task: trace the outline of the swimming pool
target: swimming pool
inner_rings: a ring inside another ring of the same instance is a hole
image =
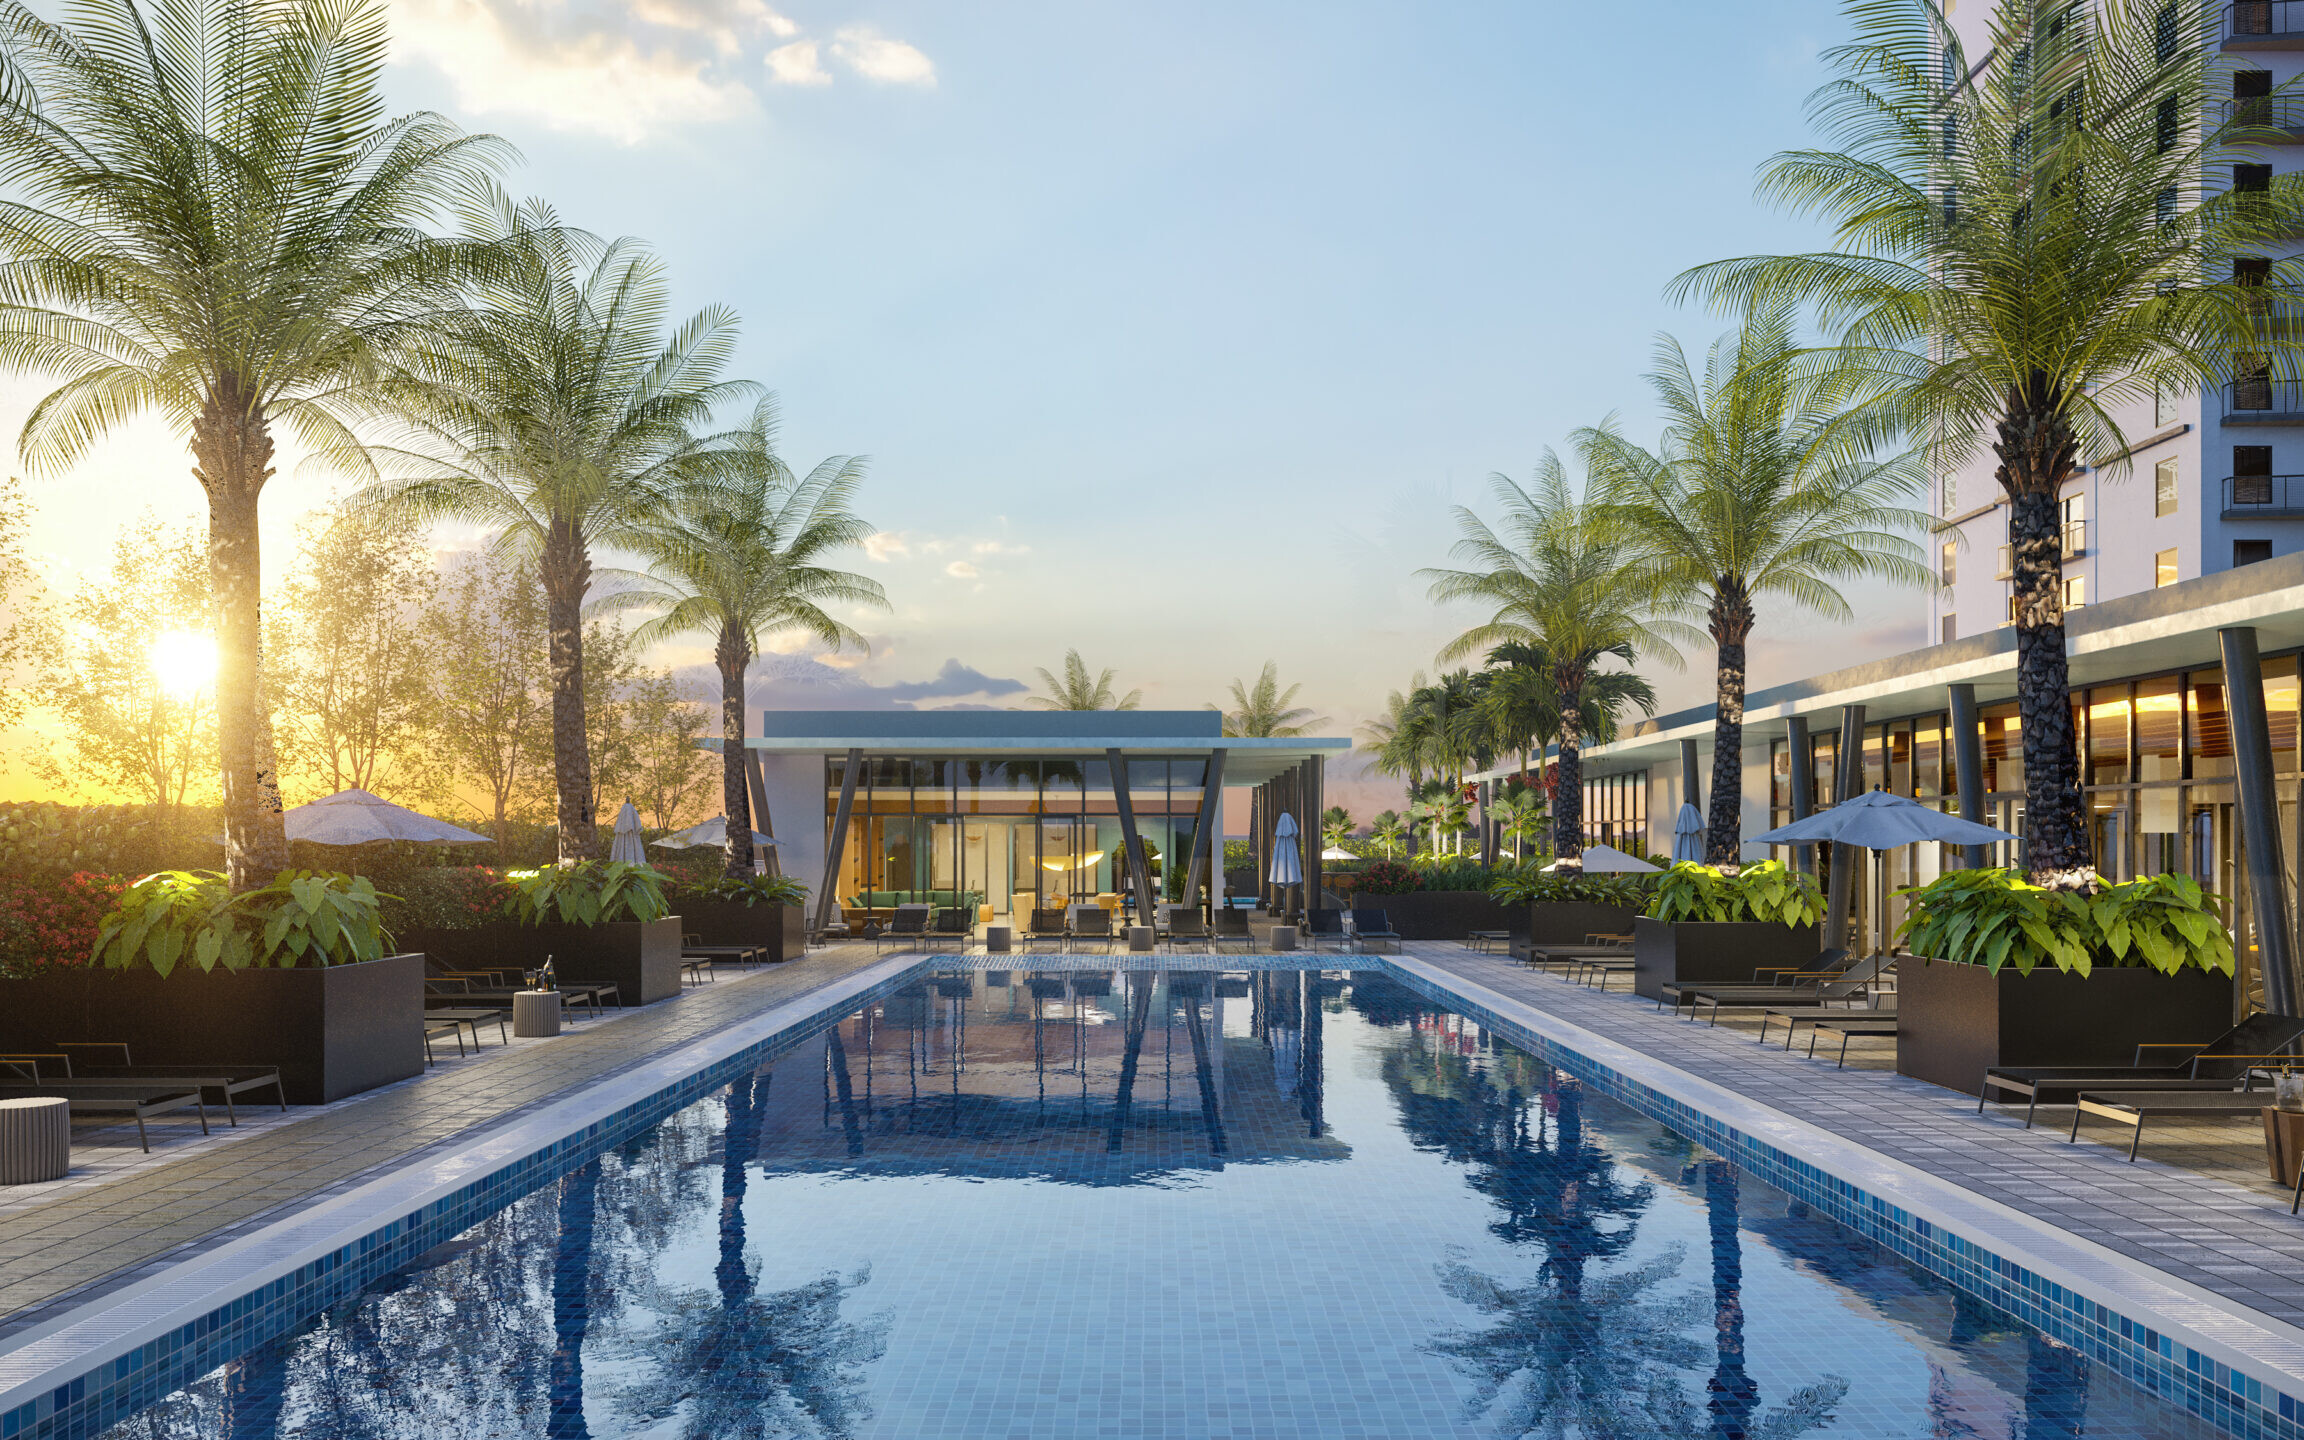
[[[1672,1436],[2195,1437],[2222,1433],[1765,1185],[1386,974],[1312,971],[978,972],[935,975],[887,994],[486,1217],[385,1280],[117,1424],[111,1437],[684,1436],[1484,1436],[1550,1432]]]

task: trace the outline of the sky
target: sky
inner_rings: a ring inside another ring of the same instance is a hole
[[[754,706],[1015,705],[1073,647],[1155,708],[1197,708],[1272,659],[1332,734],[1348,734],[1477,615],[1433,607],[1415,571],[1447,561],[1456,504],[1485,510],[1491,472],[1527,477],[1545,447],[1612,413],[1638,439],[1656,426],[1641,374],[1658,329],[1701,348],[1726,322],[1662,299],[1680,269],[1730,254],[1808,246],[1820,237],[1751,200],[1754,167],[1774,150],[1810,140],[1801,107],[1843,25],[1834,0],[1663,0],[1650,4],[1166,4],[751,0],[393,0],[392,100],[507,137],[525,158],[505,183],[599,234],[644,236],[666,256],[683,309],[725,301],[745,320],[736,371],[780,393],[788,458],[871,457],[861,510],[880,532],[853,565],[884,583],[893,608],[847,616],[872,640],[869,655],[781,643],[753,685]],[[61,574],[104,564],[114,527],[143,509],[188,518],[199,502],[180,441],[148,425],[124,434],[72,474],[35,481],[35,547]],[[1770,613],[1753,649],[1754,687],[1925,643],[1921,597],[1864,590],[1852,625]],[[298,519],[342,483],[286,464],[264,500],[268,573],[285,569]],[[1679,672],[1649,666],[1670,709],[1710,698],[1708,655]],[[0,421],[13,429],[41,386],[0,384]],[[1347,804],[1381,797],[1341,783]]]

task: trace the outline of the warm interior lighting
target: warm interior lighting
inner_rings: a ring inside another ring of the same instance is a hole
[[[1076,868],[1084,868],[1095,865],[1104,857],[1105,851],[1091,851],[1076,861],[1055,860],[1043,861],[1043,868],[1053,872]]]
[[[213,680],[217,667],[217,648],[211,635],[198,632],[177,631],[155,636],[148,648],[148,663],[163,692],[173,698],[182,699],[193,695]]]

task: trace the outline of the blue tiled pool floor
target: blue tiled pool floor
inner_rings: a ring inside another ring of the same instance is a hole
[[[903,988],[483,1219],[405,1270],[114,1427],[115,1437],[810,1436],[1752,1436],[2201,1437],[2222,1433],[1856,1234],[1392,978],[1275,969],[1229,975],[975,970]]]

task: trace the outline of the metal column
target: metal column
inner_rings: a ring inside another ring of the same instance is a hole
[[[1306,925],[1311,910],[1322,905],[1324,898],[1324,863],[1322,853],[1326,845],[1322,833],[1322,816],[1324,812],[1323,758],[1315,756],[1301,763],[1307,812],[1310,816],[1303,841],[1305,883],[1303,889]]]
[[[1974,823],[1987,823],[1982,754],[1974,687],[1968,683],[1947,686],[1958,799],[1961,817]],[[1987,847],[1980,845],[1964,846],[1964,863],[1968,869],[1983,868],[1987,862]]]
[[[1791,821],[1806,819],[1813,811],[1814,778],[1813,747],[1806,716],[1789,717],[1787,742],[1789,759],[1788,785]],[[1795,870],[1812,873],[1814,866],[1814,845],[1802,844],[1793,847]]]
[[[2273,764],[2256,631],[2251,626],[2219,629],[2227,706],[2230,713],[2242,838],[2247,850],[2247,874],[2265,1007],[2276,1014],[2294,1015],[2300,988],[2295,970],[2291,911],[2285,887],[2278,823],[2278,782]]]
[[[862,767],[863,751],[852,747],[847,753],[841,794],[836,809],[819,898],[816,930],[821,933],[829,927],[832,910],[836,904],[835,881],[849,823],[859,774]]]
[[[749,804],[752,812],[750,821],[752,829],[775,840],[765,789],[761,756],[748,748],[743,752]],[[784,871],[776,845],[771,844],[764,847],[755,845],[756,869],[763,874],[781,876]]]
[[[1220,747],[1211,750],[1204,779],[1204,796],[1197,822],[1184,898],[1187,903],[1196,905],[1203,878],[1211,870],[1220,878],[1223,866],[1223,841],[1221,833],[1222,801],[1222,783],[1227,751]],[[1216,892],[1213,883],[1210,888],[1211,896]]]
[[[1823,945],[1827,949],[1847,947],[1859,847],[1847,844],[1833,844]],[[1863,772],[1862,753],[1865,707],[1860,705],[1843,706],[1834,792],[1835,802],[1851,799],[1861,794]]]
[[[1155,897],[1146,856],[1134,815],[1126,760],[1118,748],[1107,748],[1106,756],[1113,783],[1113,791],[1137,902],[1136,924],[1148,926],[1153,924]]]
[[[1698,745],[1696,739],[1688,738],[1680,741],[1680,753],[1683,803],[1695,806],[1701,816],[1704,812],[1698,765]]]

